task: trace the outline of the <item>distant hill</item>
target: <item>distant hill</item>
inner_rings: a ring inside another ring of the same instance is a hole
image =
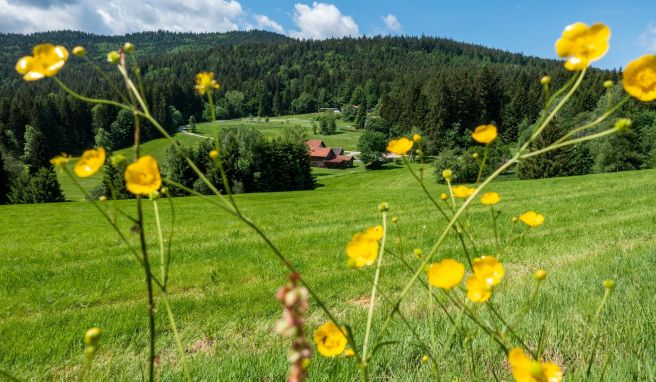
[[[435,151],[449,142],[459,146],[468,129],[482,122],[495,122],[500,126],[505,142],[517,140],[519,122],[534,119],[543,105],[542,90],[538,80],[542,75],[551,74],[555,85],[563,83],[569,75],[558,60],[545,59],[434,37],[386,36],[331,39],[320,41],[303,41],[264,31],[205,33],[144,32],[120,36],[103,36],[71,31],[61,31],[27,35],[1,34],[0,61],[0,142],[18,155],[21,149],[25,125],[30,124],[42,130],[49,139],[51,154],[63,151],[76,152],[93,144],[98,127],[92,124],[90,107],[64,96],[50,80],[27,84],[15,73],[14,64],[19,57],[29,53],[34,44],[43,42],[86,47],[90,57],[115,81],[119,80],[116,71],[105,62],[106,52],[119,48],[126,40],[134,43],[147,91],[147,98],[155,116],[171,130],[175,127],[174,111],[185,122],[192,114],[198,121],[203,119],[204,102],[193,90],[194,74],[204,70],[214,71],[223,88],[217,98],[221,118],[237,118],[250,115],[269,116],[313,112],[322,107],[344,107],[353,114],[347,117],[363,128],[370,114],[382,117],[382,130],[388,134],[397,135],[415,130],[423,132]],[[72,56],[59,77],[79,91],[94,96],[117,97],[90,65]],[[618,73],[593,70],[583,87],[572,114],[594,106],[603,91],[603,80],[618,78]]]

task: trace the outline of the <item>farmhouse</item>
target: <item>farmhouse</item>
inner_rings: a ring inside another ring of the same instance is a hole
[[[343,148],[337,147],[327,147],[322,140],[309,140],[304,143],[309,147],[310,164],[315,167],[332,168],[345,168],[353,166],[353,157],[350,155],[344,155],[344,151]]]

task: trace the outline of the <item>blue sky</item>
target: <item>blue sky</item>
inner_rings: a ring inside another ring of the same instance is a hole
[[[447,37],[462,41],[544,57],[554,57],[553,44],[565,26],[578,20],[588,23],[603,22],[612,28],[611,48],[607,56],[596,64],[600,67],[609,68],[623,66],[632,59],[647,52],[656,53],[656,0],[620,1],[597,0],[571,1],[556,0],[548,1],[529,0],[521,1],[402,1],[398,0],[332,1],[317,2],[307,1],[224,0],[0,0],[0,32],[28,33],[44,30],[75,29],[104,34],[118,34],[143,30],[212,31],[242,30],[255,28],[271,30],[298,38],[312,38],[319,39],[349,35],[400,34]]]

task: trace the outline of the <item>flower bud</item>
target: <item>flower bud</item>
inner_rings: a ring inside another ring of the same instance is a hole
[[[423,151],[420,149],[418,149],[415,151],[416,155],[421,157],[423,155]]]
[[[533,275],[534,277],[537,281],[541,281],[545,279],[547,276],[547,272],[542,269],[539,269],[535,271]]]
[[[380,212],[385,212],[389,210],[389,204],[387,202],[383,202],[379,204],[378,208]]]
[[[149,194],[149,198],[151,201],[155,201],[159,199],[160,197],[160,192],[156,191],[153,192]]]
[[[612,279],[607,279],[603,281],[603,287],[609,290],[615,289],[614,288],[616,284],[614,280]]]
[[[78,56],[79,57],[83,57],[86,53],[86,51],[84,47],[80,46],[75,46],[72,51],[74,55]]]
[[[127,161],[126,157],[121,154],[114,154],[110,159],[112,166],[117,168],[122,167],[127,163]]]
[[[419,143],[422,142],[423,139],[421,135],[417,134],[414,134],[413,136],[413,140],[415,143]]]
[[[632,123],[632,120],[627,118],[619,118],[615,123],[614,128],[618,130],[619,131],[623,131],[627,130],[631,127]]]
[[[423,255],[423,251],[419,248],[415,248],[417,249],[414,249],[414,255],[418,258],[422,256]]]
[[[106,201],[107,199],[108,198],[104,195],[102,195],[98,197],[98,200],[102,202]]]
[[[449,200],[448,199],[448,195],[444,192],[440,194],[440,200],[445,201]]]
[[[161,194],[168,196],[169,192],[169,191],[168,187],[162,187],[160,190]]]
[[[442,171],[442,177],[446,180],[451,180],[453,176],[453,174],[452,170],[448,169],[446,169]]]
[[[102,332],[100,328],[96,327],[92,327],[85,332],[84,339],[84,343],[88,346],[92,347],[96,347],[98,345]]]
[[[479,155],[479,154],[475,152],[472,154],[472,158],[477,159],[478,159]]]
[[[546,86],[550,84],[551,80],[551,78],[552,77],[544,75],[546,76],[541,77],[540,82],[541,84]]]
[[[218,150],[211,150],[209,153],[210,158],[214,160],[216,160],[218,158],[219,154]]]
[[[428,355],[423,355],[421,359],[422,364],[423,363],[427,363],[430,359]]]
[[[519,219],[515,216],[514,215],[511,219],[512,223],[516,223],[518,220]]]
[[[613,83],[614,84],[612,80],[606,80],[603,84],[604,88],[608,89],[613,87]]]
[[[120,60],[120,55],[119,53],[115,51],[112,51],[107,54],[107,61],[110,63],[114,64],[118,64]]]
[[[391,218],[391,222],[394,224],[397,224],[399,220],[398,216],[394,216]]]
[[[123,47],[123,51],[126,53],[131,53],[135,50],[135,46],[131,43],[130,42],[126,42]]]

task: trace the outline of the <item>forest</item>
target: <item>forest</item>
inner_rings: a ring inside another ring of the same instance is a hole
[[[387,138],[419,132],[423,135],[426,154],[437,157],[443,163],[463,155],[471,131],[479,124],[493,123],[498,126],[501,138],[496,145],[498,161],[526,136],[544,105],[545,92],[539,78],[550,75],[552,89],[562,85],[570,77],[560,61],[539,58],[434,37],[367,37],[331,39],[320,41],[293,39],[273,33],[260,31],[198,34],[165,32],[146,32],[120,36],[100,36],[81,32],[61,31],[28,35],[0,34],[5,43],[0,49],[0,160],[3,164],[1,178],[17,179],[27,166],[30,172],[49,165],[45,159],[64,151],[74,155],[96,144],[112,149],[126,147],[130,141],[131,117],[106,106],[92,106],[66,96],[52,80],[26,84],[13,69],[17,58],[29,53],[34,43],[51,42],[68,46],[83,45],[97,67],[72,55],[59,77],[76,91],[90,96],[118,99],[123,96],[110,85],[119,80],[119,75],[105,60],[105,54],[130,40],[137,48],[132,65],[140,71],[147,100],[155,118],[171,131],[191,118],[200,121],[209,119],[209,105],[193,91],[194,75],[201,71],[214,71],[221,86],[217,97],[216,114],[221,119],[316,112],[320,107],[334,107],[342,109],[341,116],[359,128],[378,131]],[[520,177],[533,178],[646,168],[654,166],[656,109],[653,103],[641,104],[629,100],[618,113],[633,118],[633,128],[627,133],[602,142],[573,149],[557,151],[539,163],[524,163],[519,170]],[[620,70],[590,70],[576,99],[550,127],[552,137],[599,114],[620,92]],[[156,132],[146,124],[144,128],[145,139],[156,137]],[[97,74],[98,69],[106,73],[106,78]]]

